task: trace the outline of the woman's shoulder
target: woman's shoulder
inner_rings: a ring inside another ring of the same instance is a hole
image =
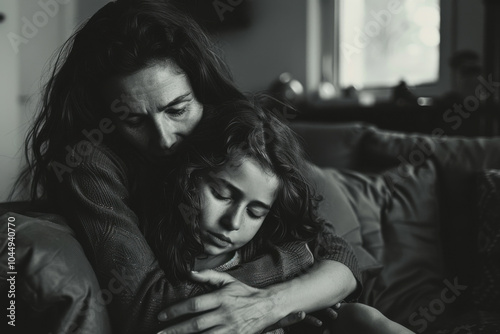
[[[104,173],[107,175],[120,178],[120,179],[127,178],[129,168],[124,158],[117,153],[111,146],[104,144],[94,145],[89,142],[85,145],[80,142],[75,145],[68,145],[63,153],[59,154],[57,158],[51,163],[51,167],[55,175],[60,182],[64,182],[69,176],[93,173]]]

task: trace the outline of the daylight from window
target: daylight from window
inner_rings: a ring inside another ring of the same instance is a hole
[[[343,88],[352,85],[358,88],[370,88],[394,86],[401,80],[405,80],[408,85],[416,85],[437,82],[439,70],[440,14],[439,0],[340,0],[339,83]]]

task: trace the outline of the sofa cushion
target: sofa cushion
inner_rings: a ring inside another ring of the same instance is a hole
[[[460,282],[466,285],[471,286],[475,274],[470,269],[474,264],[477,250],[476,243],[471,241],[471,237],[477,233],[477,227],[470,223],[476,219],[475,205],[476,201],[476,173],[486,169],[500,169],[500,137],[490,138],[473,138],[438,136],[432,136],[420,134],[404,134],[376,129],[365,135],[363,143],[363,151],[360,155],[363,159],[362,164],[369,167],[372,171],[384,169],[390,166],[395,167],[403,165],[405,161],[418,165],[426,158],[433,160],[439,175],[441,207],[441,222],[445,261],[449,277],[459,276]],[[466,307],[469,298],[463,298],[460,302]],[[473,291],[469,289],[465,292],[464,297]]]
[[[387,200],[384,204],[382,214],[381,227],[384,244],[382,255],[379,259],[384,265],[384,269],[375,280],[371,289],[366,296],[367,302],[375,307],[390,318],[414,330],[410,319],[422,307],[428,306],[430,301],[440,298],[445,282],[443,251],[440,239],[440,219],[438,189],[436,168],[431,160],[427,160],[417,167],[408,164],[386,171],[377,178],[383,178],[387,186],[386,190]]]
[[[478,181],[478,247],[477,268],[475,272],[476,278],[473,289],[473,300],[481,310],[500,311],[500,170],[488,170],[480,174]]]
[[[370,280],[366,281],[362,301],[377,308],[390,318],[401,323],[408,323],[410,316],[422,306],[428,305],[429,301],[438,297],[444,287],[443,259],[440,239],[439,206],[436,169],[430,159],[418,166],[405,165],[377,174],[366,174],[329,168],[322,169],[313,167],[316,187],[325,198],[319,208],[322,216],[330,218],[338,233],[353,245],[356,253],[364,256],[359,262]]]
[[[331,124],[308,122],[294,122],[289,125],[301,137],[304,148],[311,160],[317,165],[321,167],[331,167],[345,169],[357,169],[359,165],[361,149],[361,145],[369,132],[374,131],[374,128],[360,123]]]
[[[356,208],[358,204],[353,198],[348,196],[348,191],[345,187],[345,180],[339,171],[332,169],[323,169],[311,163],[310,167],[309,180],[312,184],[316,192],[322,196],[322,200],[319,204],[318,211],[319,216],[329,221],[335,228],[335,232],[350,244],[357,258],[364,281],[377,275],[383,267],[381,263],[374,258],[363,246],[363,241],[360,222]],[[365,215],[372,220],[379,220],[381,214],[376,214],[380,211],[379,207],[375,200],[371,202],[365,200],[363,204],[368,204],[362,207],[372,211],[374,215]]]

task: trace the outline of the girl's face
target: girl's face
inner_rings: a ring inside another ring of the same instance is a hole
[[[245,158],[238,164],[226,164],[223,169],[216,173],[211,173],[200,181],[199,188],[201,201],[200,222],[201,237],[205,247],[204,251],[207,258],[199,259],[198,263],[202,261],[209,262],[208,268],[217,266],[226,262],[233,256],[233,252],[248,243],[257,233],[276,198],[279,182],[276,176],[265,171],[255,159]],[[195,264],[195,269],[205,269],[200,267]]]
[[[104,85],[102,90],[105,98],[111,109],[119,131],[124,139],[141,152],[147,155],[158,157],[169,155],[175,152],[184,138],[191,133],[202,117],[203,107],[196,99],[186,75],[171,61],[158,62],[153,65],[128,76],[113,78]]]

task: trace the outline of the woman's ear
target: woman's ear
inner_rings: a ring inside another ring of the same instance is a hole
[[[192,172],[193,174],[194,168],[192,167],[190,167],[186,169],[186,171],[188,178],[191,178],[192,176]]]
[[[202,177],[199,172],[197,173],[195,168],[191,167],[189,168],[187,168],[186,171],[188,178],[194,181],[198,182]]]

